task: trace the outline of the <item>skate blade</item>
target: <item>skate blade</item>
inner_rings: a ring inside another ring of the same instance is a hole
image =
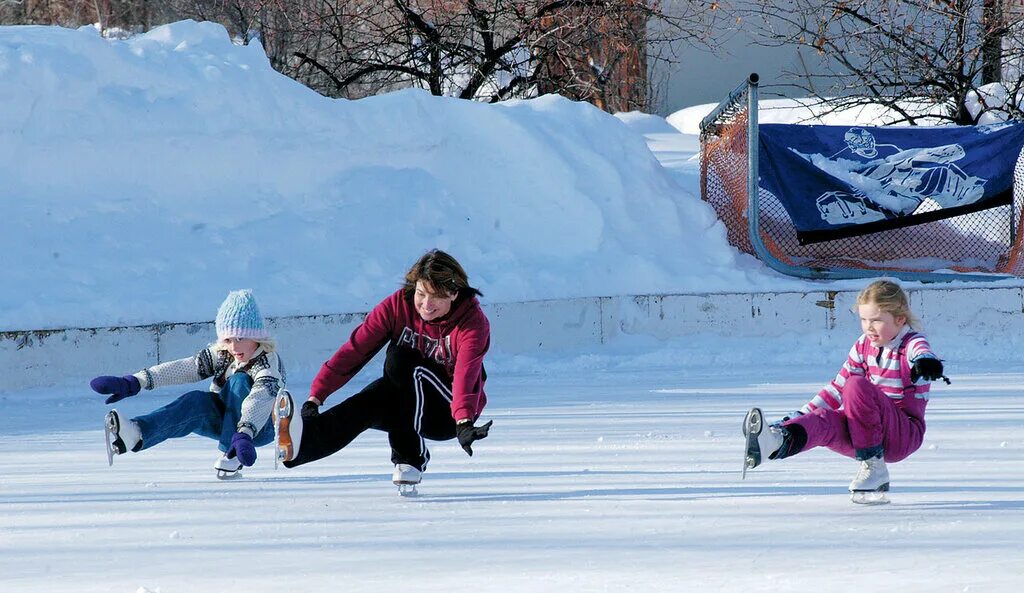
[[[216,475],[217,480],[232,480],[239,479],[243,476],[240,471],[235,471],[217,470]]]
[[[414,497],[418,496],[417,484],[401,483],[396,483],[400,497]]]
[[[120,427],[118,418],[113,410],[106,415],[104,424],[105,438],[107,446],[107,450],[108,466],[112,466],[113,456],[125,453],[127,449],[122,439],[118,436]]]
[[[108,467],[112,466],[114,452],[113,451],[112,433],[110,429],[110,421],[109,416],[104,419],[104,434],[106,455],[108,462]]]
[[[747,455],[744,459],[741,475],[741,479],[745,479],[746,474],[749,469],[753,469],[759,465],[752,456]]]
[[[889,489],[889,483],[884,483],[875,490],[851,490],[851,501],[857,504],[872,505],[882,505],[890,502],[887,496]]]
[[[290,461],[293,457],[293,445],[289,432],[289,427],[293,409],[293,405],[290,395],[286,390],[282,390],[281,394],[278,398],[275,407],[275,433],[277,441],[275,460],[275,469],[277,469],[278,462],[283,462]]]
[[[744,480],[748,469],[752,469],[760,465],[760,451],[757,443],[757,439],[764,427],[763,414],[759,408],[753,408],[747,414],[744,419],[742,428],[743,434],[746,439],[745,447],[746,447],[741,476]]]
[[[851,494],[851,502],[857,504],[870,506],[877,505],[882,505],[889,504],[890,502],[885,491],[853,491]]]

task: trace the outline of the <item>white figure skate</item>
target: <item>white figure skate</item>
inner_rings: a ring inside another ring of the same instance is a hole
[[[859,504],[877,505],[890,503],[887,494],[889,487],[889,475],[883,456],[876,456],[860,462],[861,466],[857,474],[851,482],[849,487],[852,502]]]
[[[215,463],[213,467],[216,471],[216,477],[220,480],[229,480],[243,477],[241,473],[242,464],[237,457],[229,459],[224,453]]]
[[[743,423],[743,433],[746,439],[746,444],[742,478],[745,478],[746,471],[760,465],[767,460],[783,446],[784,438],[780,428],[774,425],[769,425],[765,423],[762,411],[755,407],[748,412]]]
[[[123,422],[116,410],[112,410],[105,415],[104,428],[108,466],[112,466],[113,456],[123,454],[129,451],[135,452],[140,449],[142,445],[141,432],[137,424],[131,420]]]
[[[398,488],[400,496],[407,497],[418,496],[417,485],[421,482],[422,476],[422,472],[413,466],[408,464],[396,464],[393,474],[393,482]]]

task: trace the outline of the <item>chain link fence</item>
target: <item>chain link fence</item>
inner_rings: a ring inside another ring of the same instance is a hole
[[[819,270],[842,268],[857,268],[866,270],[920,272],[946,271],[1009,274],[1024,278],[1024,265],[1020,227],[1024,198],[1024,158],[1018,157],[1014,175],[1014,192],[1012,204],[917,225],[801,246],[795,228],[779,199],[769,191],[760,188],[758,196],[759,231],[764,245],[772,255],[785,264]],[[701,134],[701,197],[712,206],[725,225],[729,242],[745,253],[757,255],[751,242],[748,217],[748,115],[745,96],[734,96],[733,105],[722,110],[717,118],[703,128]]]

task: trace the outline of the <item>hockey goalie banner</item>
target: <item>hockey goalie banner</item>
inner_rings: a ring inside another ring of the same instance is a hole
[[[761,124],[759,131],[759,160],[760,186],[778,198],[791,218],[801,244],[816,243],[924,223],[1012,203],[1014,168],[1024,143],[1024,124],[1005,123],[976,127],[868,127]]]

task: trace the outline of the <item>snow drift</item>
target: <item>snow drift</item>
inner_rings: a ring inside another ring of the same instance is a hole
[[[272,70],[260,47],[234,45],[220,25],[183,21],[128,40],[104,40],[92,28],[0,27],[0,179],[0,202],[5,218],[0,248],[8,257],[6,284],[19,289],[0,292],[0,330],[206,320],[229,289],[253,287],[267,315],[365,310],[399,282],[402,274],[421,252],[436,246],[456,254],[491,302],[589,295],[726,290],[747,282],[711,210],[676,184],[654,158],[640,133],[591,106],[555,97],[488,105],[406,91],[357,101],[327,99]]]

